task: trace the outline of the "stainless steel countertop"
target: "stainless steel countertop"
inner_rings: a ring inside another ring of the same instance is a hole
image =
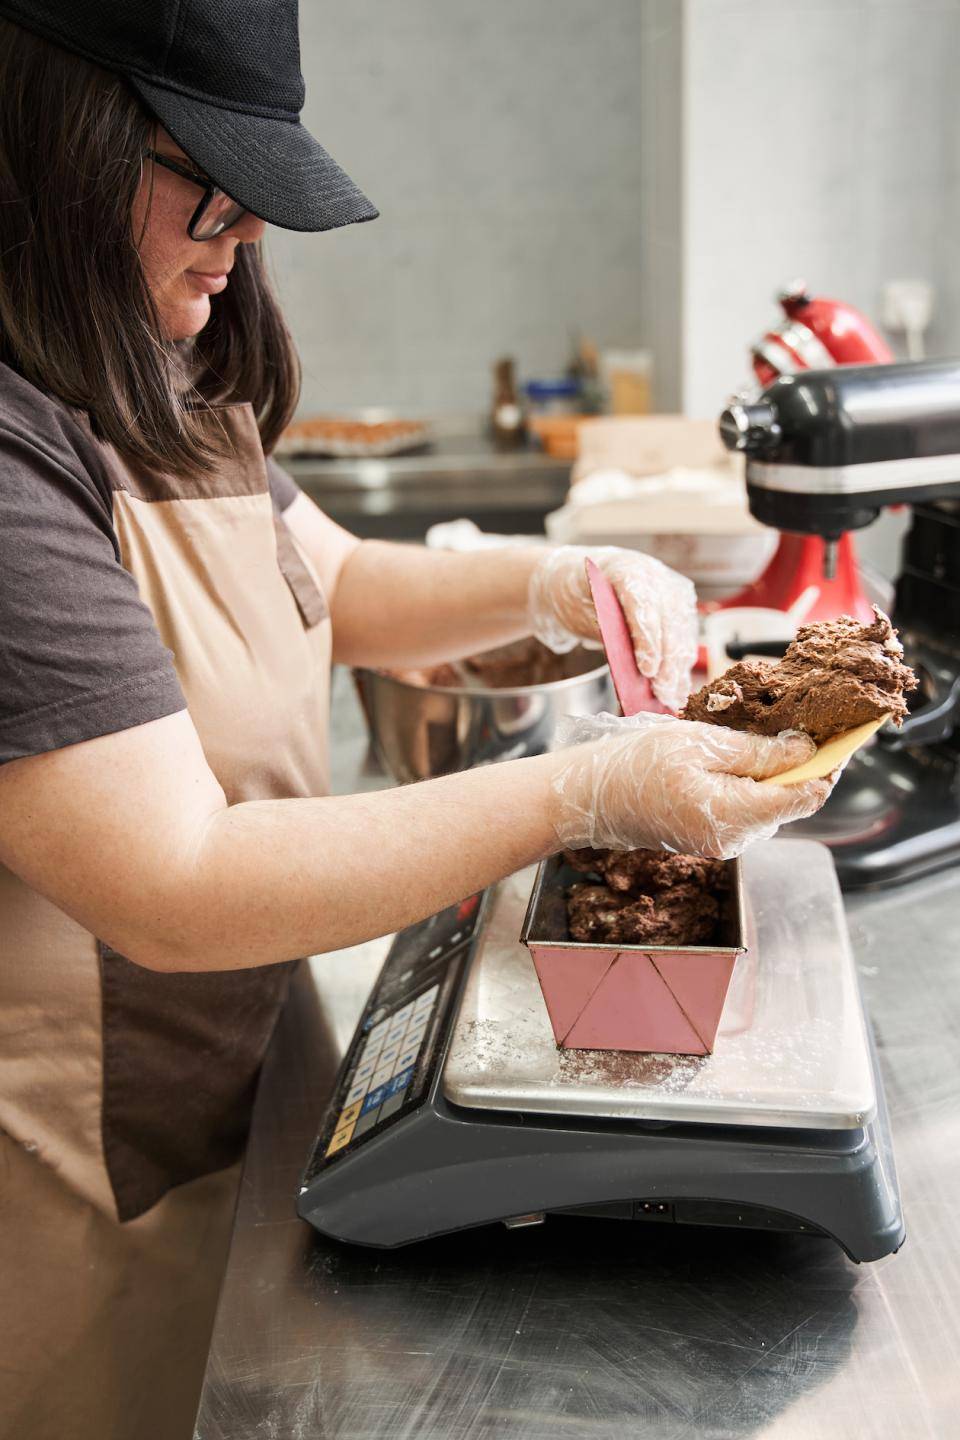
[[[392,1252],[357,1250],[320,1238],[294,1216],[293,1197],[326,1098],[383,953],[379,944],[301,970],[264,1069],[246,1163],[234,1236],[196,1429],[198,1440],[557,1440],[758,1436],[770,1440],[946,1440],[960,1433],[960,1252],[956,1220],[960,1187],[960,870],[894,889],[850,898],[846,906],[854,954],[875,1031],[891,1114],[907,1227],[907,1242],[898,1256],[857,1268],[828,1240],[734,1231],[705,1231],[556,1217],[537,1229],[475,1231]],[[339,790],[383,783],[366,768],[361,723],[342,673],[335,688],[334,731]]]
[[[441,427],[433,446],[418,452],[379,459],[277,457],[304,490],[331,512],[370,519],[400,511],[412,515],[444,516],[491,511],[528,511],[539,516],[563,504],[569,485],[570,461],[560,461],[531,446],[501,453],[481,431],[461,426],[450,432]]]

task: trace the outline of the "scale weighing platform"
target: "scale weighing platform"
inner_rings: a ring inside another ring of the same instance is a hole
[[[325,1234],[347,1242],[388,1247],[499,1220],[510,1226],[541,1223],[551,1211],[648,1222],[742,1227],[829,1235],[856,1261],[875,1260],[900,1248],[904,1230],[882,1087],[863,1010],[834,867],[827,848],[810,841],[778,840],[754,845],[743,858],[749,929],[749,951],[737,961],[713,1055],[703,1057],[557,1049],[529,953],[518,940],[535,872],[531,868],[397,935],[345,1057],[298,1197],[298,1213]]]

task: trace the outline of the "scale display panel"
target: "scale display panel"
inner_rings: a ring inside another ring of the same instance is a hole
[[[399,933],[393,942],[343,1064],[303,1184],[307,1185],[327,1166],[356,1151],[364,1140],[379,1134],[417,1106],[425,1092],[444,1027],[442,1022],[459,992],[464,962],[476,932],[482,908],[483,893],[476,894]]]

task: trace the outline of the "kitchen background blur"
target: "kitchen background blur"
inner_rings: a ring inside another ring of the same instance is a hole
[[[953,0],[561,0],[351,0],[311,0],[301,7],[302,65],[308,88],[305,121],[381,208],[379,221],[318,237],[274,230],[269,239],[278,283],[305,367],[300,417],[348,417],[370,406],[432,427],[433,443],[396,458],[296,458],[288,461],[307,490],[358,533],[421,538],[431,523],[464,515],[490,531],[535,531],[567,498],[571,459],[545,454],[532,434],[519,448],[497,448],[487,429],[496,398],[508,432],[513,418],[510,376],[493,368],[502,357],[514,360],[518,399],[527,412],[583,411],[599,404],[714,419],[732,391],[751,381],[748,345],[779,319],[776,292],[800,274],[815,294],[841,297],[876,323],[898,355],[909,352],[895,281],[918,281],[908,342],[932,357],[960,353],[960,88],[960,4]],[[890,579],[895,573],[903,515],[889,512],[856,538],[863,559]],[[572,397],[562,385],[528,395],[526,383],[563,380],[576,353],[586,393]],[[346,431],[338,448],[389,448],[403,437]],[[703,431],[689,456],[682,446],[672,459],[696,465]]]

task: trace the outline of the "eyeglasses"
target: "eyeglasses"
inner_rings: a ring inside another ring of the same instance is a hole
[[[215,238],[233,226],[247,213],[246,209],[235,201],[207,177],[183,165],[166,155],[149,149],[144,152],[145,157],[203,189],[204,195],[188,223],[187,230],[191,239],[200,242]]]

